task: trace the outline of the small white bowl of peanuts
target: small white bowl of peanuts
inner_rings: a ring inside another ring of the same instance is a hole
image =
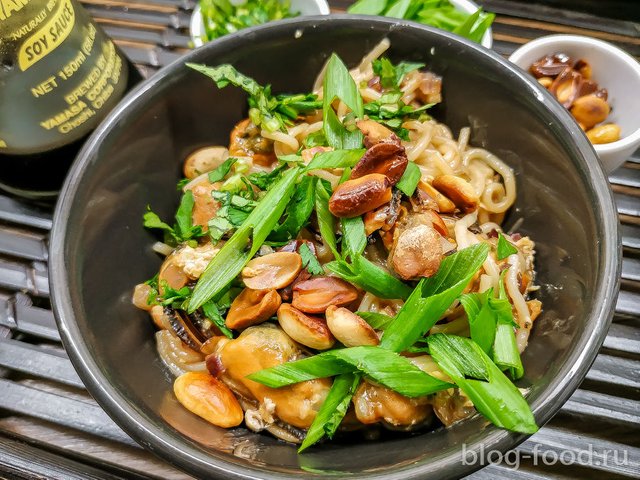
[[[570,111],[593,145],[605,170],[609,173],[621,166],[640,145],[640,63],[623,50],[607,42],[589,37],[576,35],[552,35],[536,39],[520,47],[509,57],[510,61],[534,76]]]

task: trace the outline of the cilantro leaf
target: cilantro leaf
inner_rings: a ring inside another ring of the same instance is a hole
[[[498,237],[497,250],[497,256],[499,260],[503,260],[513,254],[516,254],[518,251],[516,247],[508,240],[506,238],[501,232]]]
[[[223,88],[231,84],[241,88],[249,94],[248,103],[250,108],[249,117],[255,126],[260,126],[269,131],[284,130],[286,125],[291,124],[300,114],[314,111],[321,108],[322,104],[314,94],[272,95],[270,84],[262,87],[254,79],[239,72],[231,64],[224,64],[214,67],[198,64],[186,63],[187,67],[191,68],[213,79],[218,88]]]
[[[195,202],[192,191],[186,191],[183,195],[178,209],[175,216],[176,224],[171,226],[161,220],[158,215],[153,212],[149,205],[143,216],[143,224],[145,228],[162,230],[164,233],[164,242],[171,246],[175,246],[180,243],[194,240],[206,234],[200,225],[192,225],[192,210]]]
[[[302,258],[302,266],[312,275],[320,275],[324,274],[324,270],[316,257],[307,244],[308,243],[302,243],[298,250],[298,252]]]
[[[271,172],[254,172],[247,177],[248,181],[262,190],[268,190],[274,182],[275,182],[279,179],[283,172],[287,167],[287,163],[282,163],[282,164],[273,169]]]
[[[208,173],[208,180],[212,183],[218,182],[224,179],[238,159],[231,156],[215,169]]]

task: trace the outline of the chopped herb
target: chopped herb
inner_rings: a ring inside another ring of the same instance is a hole
[[[246,0],[240,3],[223,0],[200,0],[201,14],[204,29],[200,37],[204,43],[242,29],[263,24],[268,22],[296,16],[300,13],[290,11],[290,0]]]
[[[314,205],[316,184],[319,178],[311,176],[304,176],[298,185],[295,192],[284,213],[284,219],[274,230],[269,237],[269,241],[284,241],[294,239],[298,234],[302,228],[306,226],[313,211]]]
[[[283,172],[289,166],[285,163],[282,164],[273,169],[271,172],[255,172],[251,174],[247,177],[250,183],[256,186],[262,190],[267,190],[279,179]]]
[[[314,111],[322,107],[322,102],[318,101],[316,95],[312,94],[279,95],[273,96],[269,85],[263,87],[253,79],[239,72],[231,64],[225,64],[214,67],[186,62],[187,66],[213,79],[218,88],[223,88],[230,84],[241,88],[249,94],[248,103],[250,108],[249,117],[254,124],[262,127],[269,131],[284,130],[286,125],[293,124],[292,120],[301,114]]]
[[[201,226],[192,224],[192,212],[194,204],[193,192],[187,190],[183,195],[178,209],[175,216],[176,222],[173,227],[160,220],[159,216],[152,211],[147,205],[147,211],[143,216],[143,224],[145,228],[154,229],[161,229],[164,233],[164,242],[171,246],[175,246],[180,243],[185,242],[195,242],[195,240],[205,234]]]
[[[298,250],[298,252],[302,259],[302,266],[312,275],[320,275],[324,274],[324,270],[316,257],[307,244],[308,243],[302,243]]]
[[[438,271],[433,277],[422,279],[411,294],[396,316],[393,322],[386,329],[379,346],[395,351],[402,351],[412,345],[433,326],[461,293],[484,262],[488,255],[489,249],[487,244],[481,243],[461,250],[445,258]]]
[[[237,162],[237,158],[230,157],[215,169],[208,173],[208,178],[211,183],[218,182],[224,179],[227,175],[231,169],[233,165]]]
[[[328,433],[333,435],[346,413],[356,389],[360,381],[360,376],[352,373],[346,373],[336,377],[328,394],[306,434],[305,438],[297,452],[300,453],[311,446],[316,443]]]
[[[508,240],[506,238],[501,232],[498,236],[497,251],[497,256],[499,260],[502,260],[510,256],[510,255],[518,253],[517,248]]]
[[[518,389],[501,371],[478,345],[470,339],[452,335],[440,334],[428,336],[428,342],[431,354],[438,365],[457,385],[470,399],[478,411],[498,427],[521,433],[532,434],[539,430],[529,406]]]
[[[359,217],[347,218],[342,218],[341,221],[343,235],[342,238],[342,255],[344,259],[360,255],[364,252],[367,244],[367,238],[363,219],[360,215]]]
[[[365,149],[359,149],[341,150],[336,150],[323,152],[315,156],[306,168],[309,171],[317,169],[330,169],[352,167],[357,164],[360,159],[365,152]]]
[[[381,298],[394,299],[406,299],[411,293],[411,288],[401,281],[380,267],[374,264],[361,255],[353,255],[351,261],[353,262],[350,264],[343,260],[339,260],[328,263],[324,266],[329,270],[345,280]]]
[[[421,172],[419,167],[413,162],[408,162],[407,167],[405,171],[400,179],[396,185],[396,189],[397,188],[410,198],[413,194],[421,178]]]
[[[333,108],[332,103],[339,98],[353,113],[358,118],[363,118],[363,107],[362,98],[356,85],[347,68],[339,57],[334,53],[329,60],[325,73],[323,85],[323,128],[328,144],[336,149],[349,149],[362,148],[362,133],[355,126],[355,121],[349,129],[341,122]]]
[[[188,312],[192,312],[217,295],[232,282],[249,260],[254,256],[278,222],[295,190],[300,171],[299,167],[293,167],[284,173],[280,179],[274,184],[256,206],[242,225],[235,232],[209,264],[195,286],[192,297],[188,305]]]
[[[395,66],[387,57],[382,57],[379,59],[374,60],[372,65],[373,67],[374,73],[380,77],[381,85],[386,88],[394,89],[394,90],[399,88],[403,79],[406,74],[424,67],[426,65],[422,63],[406,62],[401,62]]]
[[[370,326],[376,330],[384,330],[394,319],[393,317],[383,314],[375,312],[357,311],[355,313],[366,321]]]
[[[349,13],[357,13],[373,15],[380,15],[416,21],[458,34],[479,43],[495,18],[494,14],[485,12],[480,8],[471,14],[459,10],[448,0],[359,0],[347,9]]]
[[[214,323],[223,334],[229,338],[233,338],[233,334],[231,330],[226,326],[225,320],[222,316],[219,306],[213,301],[208,301],[201,306],[202,310],[205,316]]]
[[[335,218],[331,213],[328,206],[330,195],[324,181],[321,181],[316,188],[315,197],[316,214],[319,226],[319,230],[323,241],[331,251],[336,259],[340,259],[341,257],[337,249],[337,243],[335,231]]]
[[[253,373],[247,377],[252,380],[273,388],[277,388],[317,378],[326,378],[345,373],[358,371],[375,381],[407,397],[418,397],[428,395],[443,389],[450,388],[451,384],[440,380],[426,373],[416,366],[407,358],[383,348],[372,346],[360,346],[328,351],[300,360],[285,363]]]

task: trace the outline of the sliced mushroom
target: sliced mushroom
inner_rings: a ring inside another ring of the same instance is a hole
[[[374,173],[355,179],[346,181],[338,186],[334,191],[329,201],[329,208],[332,214],[341,218],[349,218],[359,216],[369,211],[377,208],[390,201],[392,196],[391,184],[385,174]]]
[[[226,326],[231,329],[243,329],[263,322],[275,315],[281,303],[281,298],[276,290],[253,290],[246,287],[233,301],[227,314],[225,322]]]
[[[281,251],[269,254],[261,257],[257,257],[248,262],[241,273],[243,281],[247,287],[256,290],[271,290],[284,288],[292,282],[302,269],[302,260],[298,253]]]
[[[385,142],[381,142],[370,147],[363,156],[353,168],[350,177],[352,179],[356,179],[374,173],[386,175],[391,185],[395,185],[400,179],[406,169],[408,162],[407,156],[404,147],[399,143]]]
[[[610,113],[610,108],[607,101],[593,94],[589,94],[576,99],[571,108],[571,112],[575,119],[582,124],[588,129],[599,123],[604,121]]]
[[[358,290],[353,286],[347,282],[337,277],[319,276],[297,283],[293,289],[293,299],[292,304],[295,308],[307,313],[324,313],[328,307],[332,305],[339,306],[349,305],[358,298]]]
[[[326,319],[328,327],[337,340],[347,347],[353,347],[366,345],[375,346],[379,344],[379,339],[376,333],[370,325],[360,317],[349,310],[345,308],[332,305],[327,308],[326,313]]]
[[[306,315],[302,312],[288,304],[282,304],[278,310],[277,314],[279,323],[282,328],[292,339],[305,346],[318,350],[325,350],[332,347],[335,343],[335,339],[331,333],[326,323],[322,318]]]
[[[238,426],[244,420],[244,413],[236,398],[228,387],[207,373],[203,372],[187,372],[176,379],[174,383],[174,392],[179,402],[190,411],[217,426],[227,428]]]
[[[212,329],[213,324],[197,312],[191,315],[187,315],[186,312],[174,309],[170,307],[164,307],[164,314],[168,317],[170,325],[177,336],[188,346],[194,350],[200,351],[204,342],[210,337],[221,332]]]
[[[198,149],[189,155],[185,161],[183,168],[183,172],[186,178],[193,179],[202,174],[213,170],[222,164],[229,156],[229,152],[226,147],[218,146],[211,146]]]
[[[470,183],[463,179],[454,175],[442,175],[435,178],[432,183],[433,187],[445,195],[461,210],[465,213],[470,213],[474,211],[478,208],[479,199],[473,187]]]
[[[404,281],[421,277],[430,277],[438,271],[443,255],[441,236],[431,224],[420,224],[408,228],[395,230],[393,245],[389,254],[388,264]]]

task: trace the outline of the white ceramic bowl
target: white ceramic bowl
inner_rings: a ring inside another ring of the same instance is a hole
[[[327,15],[331,12],[327,0],[291,0],[291,11],[300,12],[301,16],[320,15]],[[190,22],[190,31],[192,40],[195,47],[203,46],[203,42],[201,37],[204,27],[199,5],[198,3],[193,11]],[[244,0],[231,0],[231,3],[237,4],[245,2]]]
[[[610,173],[624,163],[636,149],[640,148],[640,63],[624,51],[606,42],[583,36],[571,35],[552,35],[539,38],[528,43],[519,48],[508,59],[521,68],[527,71],[532,63],[547,54],[562,52],[574,58],[583,58],[591,64],[594,80],[602,87],[607,89],[609,103],[613,109],[606,121],[618,124],[622,131],[620,140],[607,144],[593,145],[606,171]]]
[[[323,0],[291,0],[291,10],[298,11],[303,15],[327,15],[331,12],[327,1]],[[193,12],[190,22],[190,30],[191,36],[194,46],[198,47],[203,44],[201,37],[203,26],[199,5],[197,5]],[[451,3],[459,10],[470,14],[475,12],[480,7],[471,0],[451,0]],[[488,48],[492,48],[492,31],[490,27],[483,36],[481,42],[482,46]],[[244,0],[232,0],[232,3],[239,3]]]

